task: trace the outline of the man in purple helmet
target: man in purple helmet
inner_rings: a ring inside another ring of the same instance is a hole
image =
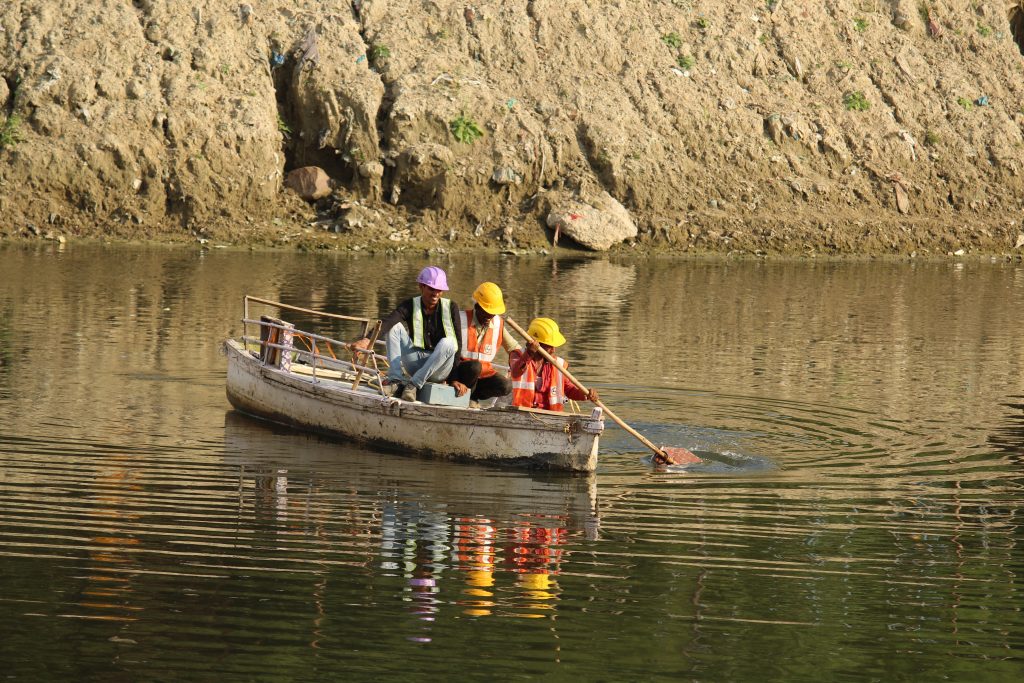
[[[391,395],[398,393],[403,400],[415,401],[419,390],[427,381],[443,383],[454,379],[455,362],[459,355],[459,341],[461,337],[459,305],[441,295],[448,290],[446,274],[440,267],[429,266],[420,271],[417,279],[420,295],[403,301],[383,320],[380,335],[386,339],[389,368],[385,392]],[[368,349],[369,339],[363,338],[354,343],[359,348]]]

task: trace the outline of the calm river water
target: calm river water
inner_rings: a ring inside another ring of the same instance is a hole
[[[0,663],[12,680],[506,680],[930,680],[1017,681],[1024,671],[1024,413],[1024,266],[1004,263],[848,263],[469,257],[458,260],[69,245],[65,250],[0,248]],[[524,325],[536,314],[556,318],[571,342],[563,349],[580,378],[599,388],[608,404],[654,442],[700,450],[709,464],[688,472],[654,471],[642,445],[609,423],[596,476],[574,477],[403,458],[279,429],[233,414],[225,398],[222,339],[239,333],[243,293],[357,315],[383,314],[411,292],[416,271],[431,261],[449,269],[453,298],[465,304],[478,281],[493,279],[504,288],[512,317]]]

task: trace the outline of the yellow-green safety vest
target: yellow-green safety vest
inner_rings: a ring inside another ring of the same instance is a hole
[[[412,341],[414,347],[425,349],[427,348],[424,337],[424,321],[422,301],[422,297],[413,297],[412,325]],[[441,307],[442,318],[442,322],[446,337],[451,339],[457,342],[456,336],[450,310],[451,301],[442,297],[438,305]]]

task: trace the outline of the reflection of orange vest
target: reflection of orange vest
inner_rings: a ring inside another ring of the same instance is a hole
[[[454,544],[454,558],[467,568],[488,569],[493,569],[494,561],[495,528],[491,525],[490,520],[483,518],[457,518],[456,522]]]
[[[500,315],[495,315],[491,320],[480,342],[480,346],[477,345],[477,333],[475,311],[471,309],[467,311],[460,311],[461,323],[461,352],[463,360],[479,360],[482,366],[480,378],[495,376],[496,372],[491,363],[496,356],[503,336],[503,321]]]
[[[513,378],[512,406],[543,408],[554,411],[562,411],[565,400],[564,376],[561,372],[551,369],[552,376],[550,386],[547,393],[547,406],[544,405],[543,395],[537,393],[537,385],[541,378],[538,368],[543,367],[543,362],[539,363],[532,360],[527,360],[523,374],[517,378]],[[560,368],[567,368],[568,364],[562,358],[554,357]]]
[[[566,529],[560,527],[554,529],[541,526],[533,526],[528,522],[523,526],[517,526],[510,534],[513,545],[510,549],[512,555],[507,559],[512,565],[512,571],[516,573],[541,574],[558,574],[562,556],[562,548],[558,547],[565,543]]]

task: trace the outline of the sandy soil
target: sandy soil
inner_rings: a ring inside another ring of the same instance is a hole
[[[12,0],[0,10],[0,239],[97,238],[326,249],[551,250],[545,219],[554,198],[604,190],[624,205],[639,229],[638,237],[611,249],[694,253],[882,255],[1023,254],[1024,126],[1024,16],[1019,2],[774,1],[758,5],[686,0],[628,1],[395,0],[222,2]],[[284,173],[306,164],[322,167],[335,183],[334,195],[313,205],[282,187]]]

